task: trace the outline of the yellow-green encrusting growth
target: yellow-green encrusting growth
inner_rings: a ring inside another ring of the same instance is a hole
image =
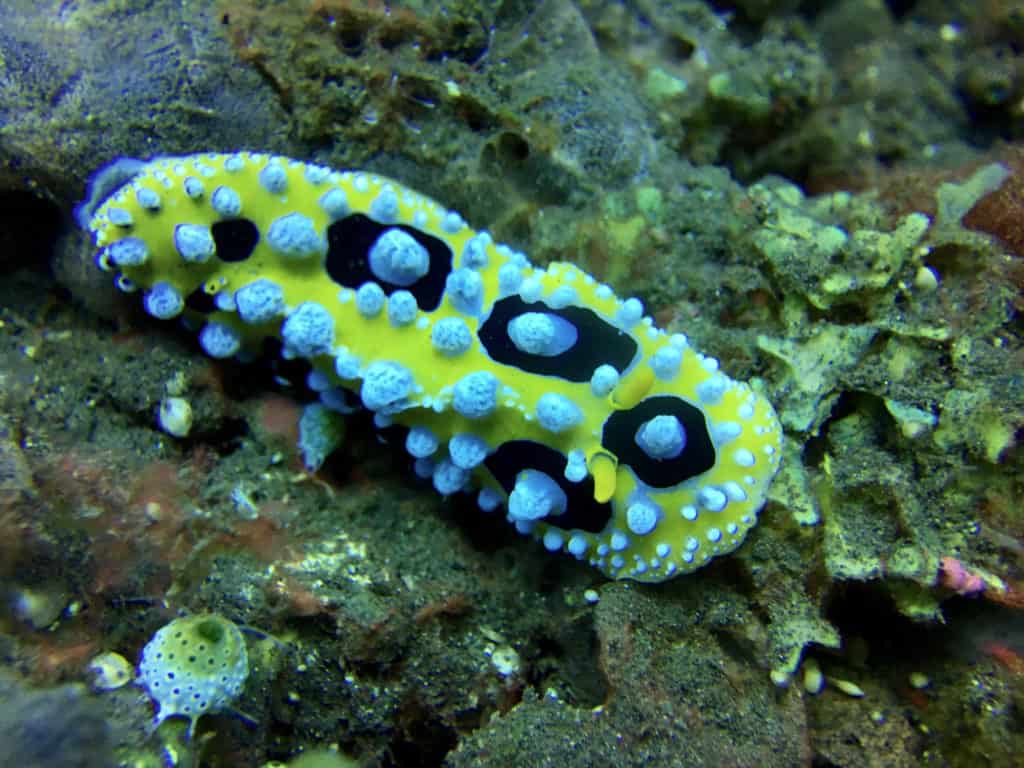
[[[684,336],[657,330],[637,299],[624,300],[570,263],[535,269],[524,255],[470,228],[458,214],[392,180],[368,173],[345,172],[274,156],[243,152],[161,158],[129,167],[132,174],[89,211],[101,268],[114,272],[123,290],[142,290],[145,309],[158,318],[181,317],[199,332],[200,343],[211,356],[252,359],[272,346],[275,355],[309,361],[306,383],[319,397],[321,411],[346,411],[356,404],[374,411],[377,426],[403,438],[415,470],[445,495],[474,488],[485,513],[504,505],[508,521],[549,548],[569,553],[614,577],[656,582],[691,570],[737,547],[755,522],[779,462],[781,433],[773,408],[762,397],[720,371],[718,361],[692,349]]]

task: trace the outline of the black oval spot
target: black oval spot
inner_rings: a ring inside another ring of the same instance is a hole
[[[577,529],[594,533],[602,531],[611,517],[612,509],[609,503],[599,504],[594,498],[594,479],[589,476],[579,483],[571,483],[563,475],[568,460],[564,454],[543,444],[525,440],[504,442],[485,459],[484,464],[501,487],[509,494],[514,488],[517,475],[525,469],[534,469],[545,473],[557,483],[567,497],[567,508],[564,514],[543,521],[564,530]]]
[[[260,233],[255,223],[247,219],[229,219],[214,223],[211,227],[211,231],[216,247],[216,254],[221,261],[230,262],[239,262],[249,258],[259,241]]]
[[[203,286],[199,286],[185,298],[185,306],[189,309],[204,314],[210,314],[218,310],[215,301],[215,297],[204,290]]]
[[[672,487],[705,472],[714,465],[716,456],[703,413],[700,409],[680,398],[671,396],[656,396],[644,400],[632,409],[613,412],[605,422],[602,435],[602,445],[617,457],[620,464],[628,465],[642,482],[656,488]],[[659,415],[674,415],[684,427],[687,442],[679,456],[673,459],[658,460],[650,458],[635,441],[636,433],[644,423]]]
[[[419,309],[429,312],[438,308],[443,295],[447,276],[452,270],[453,255],[450,248],[441,240],[412,227],[380,224],[361,214],[355,214],[335,222],[327,228],[328,247],[326,270],[333,281],[340,285],[354,289],[369,281],[378,283],[387,296],[397,290],[407,290],[415,296]],[[404,288],[381,280],[374,275],[369,266],[369,251],[380,235],[392,228],[401,230],[412,237],[427,250],[429,257],[429,271],[413,284]]]
[[[571,306],[555,310],[540,301],[527,304],[519,296],[510,296],[496,302],[489,316],[480,328],[478,335],[485,349],[494,361],[531,373],[552,376],[578,383],[589,382],[597,366],[609,364],[621,372],[633,361],[637,351],[637,344],[633,338],[585,307]],[[536,355],[523,352],[514,344],[508,334],[508,322],[530,311],[557,315],[574,326],[579,334],[576,343],[563,353],[553,356]]]

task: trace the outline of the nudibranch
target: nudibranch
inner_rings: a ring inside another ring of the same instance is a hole
[[[781,457],[781,428],[770,403],[746,385],[721,372],[718,361],[691,348],[686,337],[657,329],[637,298],[619,299],[613,290],[569,263],[534,268],[525,255],[469,227],[460,215],[388,178],[367,172],[343,171],[266,154],[236,151],[118,163],[93,185],[104,190],[83,210],[98,251],[97,261],[125,291],[141,290],[143,306],[156,319],[183,318],[211,357],[250,359],[272,344],[282,357],[309,361],[308,385],[326,408],[345,412],[353,401],[374,412],[377,426],[401,435],[415,471],[444,495],[471,490],[485,513],[501,508],[515,528],[612,576],[653,583],[686,573],[739,546],[756,521]]]

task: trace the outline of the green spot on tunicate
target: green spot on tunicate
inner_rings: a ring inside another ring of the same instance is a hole
[[[196,627],[196,634],[206,640],[212,643],[219,643],[224,637],[224,627],[220,621],[211,617],[198,623]]]

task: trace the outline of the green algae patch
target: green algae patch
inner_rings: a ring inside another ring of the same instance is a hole
[[[847,192],[806,201],[798,188],[776,180],[751,186],[748,194],[762,212],[763,224],[751,240],[776,274],[807,299],[814,308],[825,310],[838,304],[862,301],[885,290],[914,258],[915,249],[920,245],[930,225],[929,217],[915,212],[906,216],[890,232],[861,226],[849,232],[838,223],[844,218],[861,216]]]
[[[868,326],[845,326],[821,324],[802,338],[774,338],[763,335],[757,336],[758,347],[784,363],[786,372],[781,378],[780,418],[787,429],[800,433],[815,432],[830,413],[842,377],[860,364],[878,331]]]

